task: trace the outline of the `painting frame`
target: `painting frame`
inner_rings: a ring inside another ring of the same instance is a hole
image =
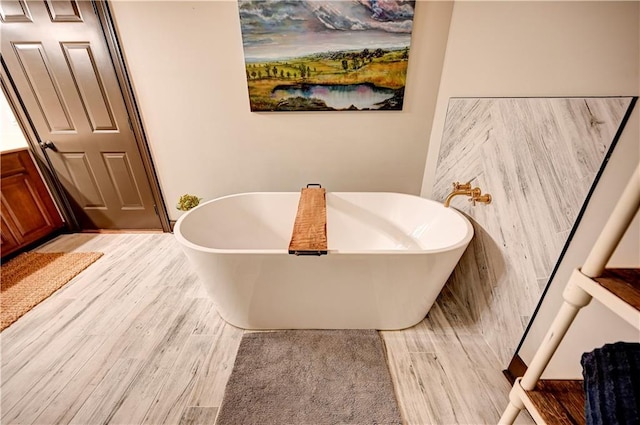
[[[410,0],[238,0],[249,101],[251,112],[402,110],[403,105],[416,1]]]

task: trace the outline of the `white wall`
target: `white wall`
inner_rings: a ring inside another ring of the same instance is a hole
[[[450,26],[449,37],[430,141],[421,195],[429,197],[432,192],[439,147],[445,120],[447,104],[450,97],[591,96],[638,95],[640,91],[640,2],[455,2]],[[610,211],[612,200],[619,193],[639,158],[638,145],[640,130],[637,105],[634,115],[617,147],[572,245],[528,337],[519,353],[525,362],[529,361],[559,303],[558,291],[564,287],[566,271],[580,264],[586,255],[589,244]],[[630,334],[630,327],[609,312],[599,310],[597,306],[591,306],[579,316],[576,331],[571,333],[551,367],[552,376],[570,377],[579,376],[580,367],[576,360],[583,351],[602,344],[605,339],[626,339],[638,333]],[[640,248],[637,243],[638,228],[637,224],[618,256],[628,263],[640,264]],[[492,188],[482,188],[490,193]]]
[[[421,185],[452,6],[446,2],[417,2],[403,112],[339,112],[251,113],[249,107],[237,2],[227,0],[199,2],[169,1],[154,2],[110,1],[123,50],[133,82],[160,182],[172,220],[180,216],[174,205],[182,193],[193,193],[205,199],[246,191],[297,191],[308,183],[320,183],[330,191],[392,191],[419,194]]]
[[[0,150],[5,151],[14,149],[27,147],[28,145],[23,133],[3,92],[0,95]]]

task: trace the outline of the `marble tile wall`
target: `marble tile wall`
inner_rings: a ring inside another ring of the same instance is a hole
[[[488,344],[506,367],[513,354],[565,244],[580,210],[619,128],[631,101],[629,97],[607,98],[450,98],[436,174],[433,199],[444,200],[452,188],[452,181],[470,182],[493,196],[492,204],[471,206],[466,197],[455,197],[450,204],[472,219],[476,235],[447,284],[460,308],[468,310]]]

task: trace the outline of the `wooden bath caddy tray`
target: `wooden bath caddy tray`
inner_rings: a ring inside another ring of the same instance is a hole
[[[294,224],[291,240],[289,246],[289,254],[300,255],[326,255],[328,251],[327,244],[326,221],[326,192],[323,187],[308,187],[302,189],[299,201],[296,218]]]

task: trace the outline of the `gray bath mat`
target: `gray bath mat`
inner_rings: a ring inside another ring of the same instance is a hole
[[[231,376],[225,390],[223,401],[215,425],[323,424],[398,424],[402,423],[385,357],[384,350],[380,336],[375,330],[291,330],[287,331],[247,333],[243,336]]]

